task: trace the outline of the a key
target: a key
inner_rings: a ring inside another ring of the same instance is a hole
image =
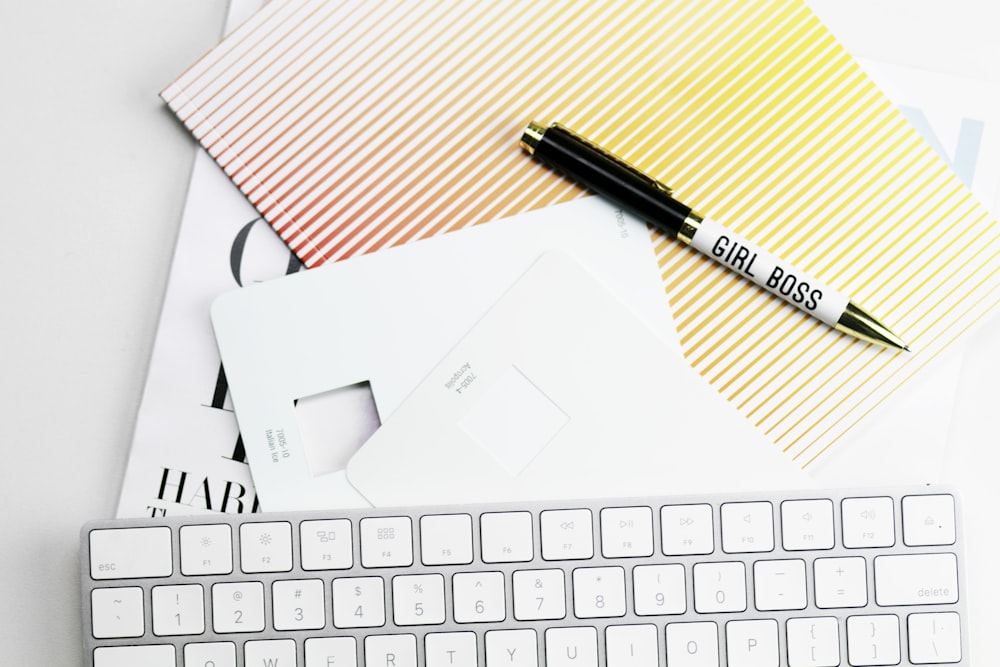
[[[91,531],[89,535],[90,551],[90,567],[91,577],[96,580],[165,577],[170,576],[173,571],[171,548],[171,530],[166,527],[150,527],[142,528],[100,529]]]
[[[205,667],[236,667],[237,663],[236,652],[236,645],[231,642],[206,642],[204,643],[191,643],[185,644],[183,652],[185,666]]]
[[[667,623],[665,631],[666,660],[669,667],[719,667],[719,645],[718,628],[715,622],[684,622],[682,623]]]
[[[292,570],[292,552],[291,525],[287,522],[254,522],[240,525],[240,554],[241,568],[244,573],[285,572]]]
[[[213,626],[216,633],[258,632],[263,630],[265,625],[264,612],[264,597],[263,584],[259,582],[226,582],[212,585],[212,610]]]
[[[626,610],[625,573],[622,567],[594,567],[592,568],[578,568],[573,571],[573,588],[574,612],[577,618],[602,618],[623,616]]]
[[[847,634],[848,660],[851,666],[864,667],[898,665],[900,661],[900,626],[898,616],[891,615],[870,615],[849,617],[847,621]]]
[[[828,499],[785,501],[781,503],[782,543],[785,549],[790,551],[831,549],[834,545],[834,532],[833,503]]]
[[[524,562],[532,559],[534,550],[532,534],[532,517],[530,512],[499,512],[485,513],[481,516],[480,523],[483,561],[489,563],[514,562]]]
[[[415,636],[411,634],[392,634],[388,635],[375,635],[367,636],[364,641],[364,667],[417,667],[416,642]]]
[[[378,627],[385,624],[384,580],[380,577],[346,577],[335,579],[332,584],[333,604],[333,624],[339,628]]]
[[[545,644],[545,667],[598,667],[597,638],[597,630],[593,627],[571,627],[567,628],[549,628],[544,632]]]
[[[938,554],[911,554],[879,556],[874,559],[875,584],[875,595],[877,604],[881,606],[908,605],[921,605],[945,603],[953,603],[958,600],[957,563],[956,555],[949,553]]]
[[[125,587],[115,588],[93,589],[91,596],[91,609],[92,631],[95,638],[112,638],[141,637],[144,633],[145,624],[144,617],[143,592],[139,587]]]
[[[712,507],[707,504],[693,504],[691,505],[669,505],[661,508],[661,546],[664,556],[707,554],[714,550],[714,527]]]
[[[798,559],[780,559],[778,560],[762,560],[754,563],[754,602],[757,609],[763,611],[792,610],[804,609],[807,603],[806,584],[806,570],[805,561]]]
[[[255,640],[247,641],[244,645],[244,664],[248,666],[258,665],[289,666],[293,667],[296,663],[296,650],[295,639],[272,639],[270,640]]]
[[[351,521],[346,519],[321,520],[303,521],[300,525],[300,541],[302,568],[309,571],[347,569],[353,565],[353,539]]]
[[[725,623],[728,667],[776,667],[779,663],[778,622],[773,619],[758,619],[731,621]]]
[[[618,508],[605,508],[600,512],[602,553],[607,558],[630,557],[645,557],[653,555],[653,541],[652,510],[647,507],[620,507]]]
[[[655,625],[632,625],[608,626],[605,633],[605,642],[607,658],[607,667],[658,667],[658,633]]]
[[[514,617],[519,620],[548,620],[565,618],[566,611],[565,575],[562,569],[546,569],[542,570],[527,570],[513,572]]]
[[[444,580],[441,574],[401,575],[392,579],[393,599],[393,610],[395,623],[400,626],[442,624],[445,620],[445,605]]]
[[[357,667],[357,653],[356,640],[352,637],[310,637],[304,643],[305,667]]]
[[[129,646],[99,647],[94,652],[94,667],[135,667],[139,664],[143,667],[176,667],[175,648],[171,645],[146,645],[144,646]]]
[[[841,664],[838,620],[833,617],[790,618],[786,624],[789,667],[836,667]]]
[[[204,592],[202,585],[188,584],[184,585],[158,586],[152,588],[153,633],[158,636],[189,635],[203,634],[205,627]]]
[[[723,550],[727,553],[740,553],[767,552],[774,549],[773,510],[770,502],[739,502],[737,503],[724,503],[721,507],[722,540]]]
[[[463,631],[462,632],[428,633],[425,637],[425,659],[426,667],[478,667],[478,659],[477,642],[475,633]]]
[[[594,551],[592,515],[589,509],[575,509],[571,510],[551,510],[540,512],[542,558],[550,561],[561,560],[588,559],[593,557]]]
[[[866,562],[863,557],[845,557],[841,558],[819,558],[814,561],[815,600],[817,608],[837,608],[862,607],[867,604],[867,571]]]
[[[307,580],[286,580],[273,582],[272,589],[273,625],[276,630],[295,630],[318,629],[325,627],[326,623],[325,607],[324,582],[318,578]]]
[[[725,562],[723,563],[698,563],[693,566],[695,610],[701,613],[711,613],[744,611],[747,606],[747,597],[745,565],[741,562]]]
[[[233,571],[232,530],[228,524],[184,526],[179,530],[180,540],[181,572],[189,576],[216,574],[227,574]]]
[[[461,564],[471,563],[473,558],[472,525],[471,516],[466,514],[452,514],[448,515],[427,515],[420,518],[421,546],[421,561],[426,565]]]
[[[412,524],[410,517],[377,517],[362,519],[360,523],[361,545],[361,562],[364,567],[369,568],[410,566],[413,562]]]
[[[478,572],[476,573],[459,573],[453,576],[453,606],[454,620],[459,623],[495,622],[504,620],[506,616],[506,605],[504,589],[504,575],[500,572]]]
[[[683,614],[687,609],[686,599],[684,565],[678,564],[665,564],[663,565],[648,565],[636,566],[633,570],[634,609],[636,614],[642,616],[668,614]]]
[[[495,630],[486,632],[485,636],[486,658],[486,667],[538,667],[537,638],[534,629],[519,629],[517,630]]]

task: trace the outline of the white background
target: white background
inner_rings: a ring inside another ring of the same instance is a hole
[[[0,594],[0,662],[6,665],[81,665],[77,531],[87,519],[112,517],[139,402],[195,148],[193,141],[157,97],[158,91],[219,40],[227,4],[221,0],[95,0],[72,2],[0,0],[0,191],[3,203],[0,242]],[[855,55],[1000,83],[1000,8],[994,0],[810,0],[812,6]]]

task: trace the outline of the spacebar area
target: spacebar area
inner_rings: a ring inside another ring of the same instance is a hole
[[[876,603],[881,606],[929,605],[955,603],[958,599],[958,565],[956,555],[951,553],[937,553],[933,554],[914,554],[879,556],[874,561]]]

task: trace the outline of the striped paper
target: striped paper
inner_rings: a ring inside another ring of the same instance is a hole
[[[286,242],[309,267],[583,196],[579,189],[530,159],[516,144],[527,121],[561,121],[674,187],[678,198],[849,295],[909,343],[913,353],[893,353],[839,334],[672,240],[652,234],[670,306],[689,364],[791,456],[806,467],[997,303],[1000,233],[994,221],[898,113],[802,2],[795,0],[624,2],[283,2],[275,0],[194,65],[161,94],[168,104]]]

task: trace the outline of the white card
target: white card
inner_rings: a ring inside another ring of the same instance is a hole
[[[264,510],[319,509],[367,504],[335,466],[353,455],[356,445],[346,445],[351,451],[328,451],[343,444],[306,443],[294,403],[303,398],[303,412],[315,412],[312,397],[327,393],[356,396],[351,387],[367,381],[379,417],[383,422],[440,360],[544,251],[557,248],[570,252],[606,283],[665,340],[667,353],[680,359],[680,352],[647,227],[594,196],[362,256],[227,293],[213,303],[212,318],[233,401],[261,505]],[[358,424],[351,424],[349,442],[360,442]],[[344,430],[339,417],[331,430]]]
[[[804,487],[810,484],[804,473],[744,419],[613,294],[567,254],[545,253],[461,340],[348,463],[347,478],[375,506],[605,496],[659,495],[679,493]]]

